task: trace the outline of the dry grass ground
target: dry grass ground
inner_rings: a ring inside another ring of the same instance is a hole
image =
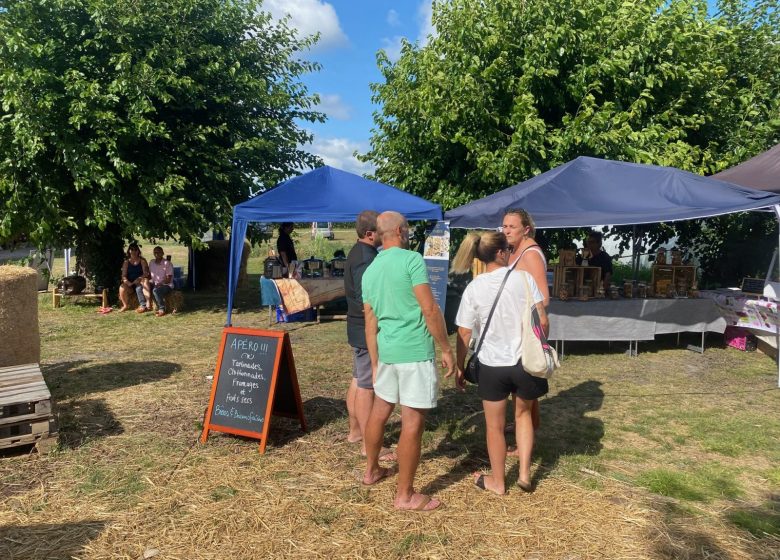
[[[480,405],[473,388],[461,395],[445,382],[439,408],[429,416],[417,484],[446,502],[442,510],[429,514],[397,513],[392,508],[393,481],[364,489],[352,476],[362,464],[356,445],[347,443],[344,396],[351,374],[344,322],[276,325],[290,332],[310,432],[303,434],[290,419],[273,419],[268,453],[260,456],[253,441],[213,433],[206,445],[196,443],[207,401],[226,309],[222,293],[187,294],[186,313],[161,318],[133,313],[98,315],[93,305],[69,303],[57,310],[41,295],[42,369],[60,411],[60,449],[48,455],[13,453],[0,458],[0,558],[160,559],[291,558],[760,558],[780,558],[780,424],[776,366],[766,356],[713,346],[702,355],[676,348],[672,338],[641,346],[638,358],[623,356],[618,346],[567,344],[567,357],[542,404],[543,425],[535,454],[536,492],[529,496],[513,488],[505,498],[479,491],[472,483],[470,472],[488,467]],[[258,309],[257,291],[239,293],[235,326],[267,328],[268,311]],[[390,422],[386,443],[398,440],[399,417]],[[250,273],[259,271],[260,255],[251,261]],[[517,465],[511,464],[510,483],[517,479]]]

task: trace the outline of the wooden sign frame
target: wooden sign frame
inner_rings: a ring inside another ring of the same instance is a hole
[[[300,421],[301,428],[305,433],[307,429],[303,411],[303,407],[291,345],[288,333],[281,331],[276,331],[235,327],[224,327],[210,395],[209,404],[205,415],[203,429],[200,439],[201,443],[206,443],[210,431],[216,431],[260,440],[259,449],[260,454],[265,452],[272,415],[296,418]],[[265,411],[262,432],[246,430],[216,424],[211,421],[224,354],[225,345],[229,334],[248,335],[277,339],[276,352]],[[274,405],[280,377],[280,369],[281,365],[285,365],[282,371],[284,375],[289,375],[297,413],[291,413],[283,411],[274,411]]]

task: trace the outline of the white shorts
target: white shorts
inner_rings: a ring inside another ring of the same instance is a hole
[[[376,382],[374,386],[375,395],[385,401],[391,403],[418,409],[428,409],[436,407],[439,388],[438,372],[434,360],[394,364],[385,364],[379,360],[378,365]]]

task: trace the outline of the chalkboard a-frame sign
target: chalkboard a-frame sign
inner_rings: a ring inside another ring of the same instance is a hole
[[[230,327],[224,327],[209,401],[200,442],[205,443],[210,430],[252,438],[260,440],[259,451],[264,454],[272,415],[298,418],[304,431],[306,427],[297,376],[289,337],[286,332]]]

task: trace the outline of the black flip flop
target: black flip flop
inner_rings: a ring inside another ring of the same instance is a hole
[[[478,478],[474,482],[476,486],[482,490],[486,490],[485,484],[484,479],[485,481],[485,474],[480,474]]]

